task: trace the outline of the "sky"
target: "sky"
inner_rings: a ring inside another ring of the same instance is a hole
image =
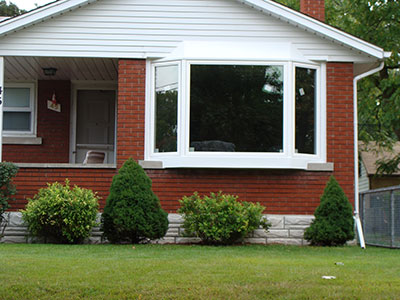
[[[39,6],[41,6],[54,1],[55,0],[7,0],[8,3],[12,2],[13,3],[18,6],[18,8],[26,10],[30,10],[36,8],[36,4]]]

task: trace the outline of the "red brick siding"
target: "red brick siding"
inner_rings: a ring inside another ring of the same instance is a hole
[[[325,20],[325,1],[323,0],[300,0],[300,11],[312,17],[324,22]]]
[[[118,112],[117,135],[117,165],[120,167],[124,161],[131,157],[137,160],[143,160],[144,156],[145,105],[145,94],[146,64],[145,60],[119,60],[119,67],[118,90]]]
[[[163,208],[170,212],[174,212],[179,206],[178,200],[184,195],[189,195],[196,191],[203,193],[222,191],[239,195],[242,200],[258,202],[266,206],[266,213],[283,214],[312,214],[319,203],[319,199],[331,172],[309,172],[298,170],[239,170],[223,169],[219,170],[211,169],[169,169],[165,170],[148,170],[147,172],[153,181],[153,189],[160,199]],[[327,146],[328,162],[334,162],[335,166],[334,174],[343,188],[352,203],[354,198],[353,141],[353,65],[344,63],[329,63],[327,67]],[[117,161],[120,166],[129,156],[137,160],[143,159],[144,151],[145,62],[140,60],[121,60],[119,64],[120,74],[119,79]],[[21,170],[16,180],[19,192],[17,209],[23,206],[26,197],[30,197],[47,182],[56,180],[63,181],[66,177],[70,178],[71,182],[98,191],[103,198],[102,207],[106,197],[114,170],[60,169],[26,169]]]
[[[202,194],[207,194],[210,192],[217,192],[221,190],[226,193],[235,194],[242,200],[254,202],[259,202],[266,207],[266,213],[277,214],[312,214],[319,203],[319,198],[329,177],[330,173],[320,172],[315,173],[302,171],[290,170],[233,170],[229,169],[223,170],[197,169],[199,170],[181,169],[173,170],[153,170],[147,172],[153,181],[153,190],[158,195],[161,200],[162,206],[169,212],[174,212],[179,206],[178,199],[185,195],[189,195],[196,191]]]
[[[3,145],[3,160],[7,161],[25,163],[69,163],[69,133],[71,90],[71,86],[70,81],[54,81],[47,80],[38,82],[37,117],[37,136],[42,138],[42,145]],[[47,100],[51,100],[54,91],[56,94],[57,100],[61,105],[61,113],[53,111],[47,109]]]
[[[71,186],[76,185],[85,188],[91,189],[101,197],[100,206],[104,207],[111,183],[112,177],[115,173],[115,169],[62,169],[28,168],[24,168],[19,170],[18,174],[14,182],[17,186],[18,193],[15,201],[10,202],[13,211],[24,208],[28,198],[30,198],[37,193],[40,188],[45,188],[48,182],[51,183],[56,181],[59,182],[64,182],[67,177],[70,181]]]
[[[334,163],[335,169],[335,176],[351,201],[353,203],[354,195],[354,126],[353,122],[354,118],[353,113],[353,64],[349,63],[328,63],[327,68],[327,149],[328,161]]]

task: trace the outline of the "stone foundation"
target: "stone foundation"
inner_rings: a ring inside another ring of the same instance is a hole
[[[303,239],[304,229],[308,227],[315,216],[305,215],[265,215],[271,226],[268,232],[262,229],[256,230],[245,239],[245,243],[258,244],[274,244],[297,245],[307,245],[307,242]],[[17,212],[10,212],[5,214],[8,222],[4,235],[0,240],[1,243],[25,243],[36,242],[28,236],[27,228],[23,223],[21,213]],[[184,229],[182,228],[183,218],[178,214],[169,214],[169,228],[165,237],[159,240],[153,241],[153,243],[164,244],[169,244],[198,243],[201,239],[189,237],[184,237],[183,234]],[[93,229],[91,237],[87,241],[87,243],[101,243],[101,233],[98,226]],[[100,214],[97,220],[100,221]]]

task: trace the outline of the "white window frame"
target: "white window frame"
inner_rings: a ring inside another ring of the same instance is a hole
[[[25,82],[23,83],[5,83],[5,89],[10,88],[29,88],[30,92],[30,100],[28,108],[20,107],[5,107],[3,104],[3,112],[30,112],[31,116],[30,131],[13,131],[3,130],[3,137],[36,137],[37,112],[36,103],[36,83],[30,82]]]
[[[152,64],[151,69],[151,85],[152,89],[150,90],[151,94],[152,104],[152,112],[150,116],[152,126],[146,126],[147,128],[151,128],[151,135],[152,137],[149,142],[151,151],[153,155],[157,156],[157,154],[168,157],[173,156],[178,156],[182,153],[181,150],[182,141],[180,138],[182,112],[181,111],[182,87],[182,67],[180,61],[173,61],[169,62]],[[155,91],[155,71],[156,67],[163,66],[175,66],[175,64],[178,68],[178,88],[177,111],[177,152],[155,152],[156,147],[156,128],[155,124],[156,120],[155,111],[156,104]]]
[[[147,62],[146,116],[145,145],[145,161],[161,161],[163,168],[239,168],[272,169],[307,169],[309,163],[326,164],[326,64],[295,62],[297,61],[256,60],[198,60],[194,59],[188,60],[183,59],[164,62]],[[229,152],[190,152],[189,146],[190,136],[190,68],[192,64],[197,65],[203,64],[214,65],[283,65],[284,90],[283,101],[283,152],[279,153]],[[177,152],[163,153],[154,152],[155,128],[155,95],[154,91],[155,85],[155,66],[179,64],[180,68],[178,95],[178,130],[177,139],[178,145]],[[315,144],[316,154],[309,154],[295,153],[295,73],[296,67],[312,68],[316,70],[317,83],[316,98],[316,125]]]

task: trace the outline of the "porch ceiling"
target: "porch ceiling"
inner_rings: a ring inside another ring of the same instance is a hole
[[[113,81],[118,79],[118,59],[100,58],[74,58],[52,57],[5,57],[5,80],[10,81],[48,80],[96,80]],[[42,68],[48,68],[52,67],[57,69],[56,75],[52,76],[45,76],[43,72]]]

